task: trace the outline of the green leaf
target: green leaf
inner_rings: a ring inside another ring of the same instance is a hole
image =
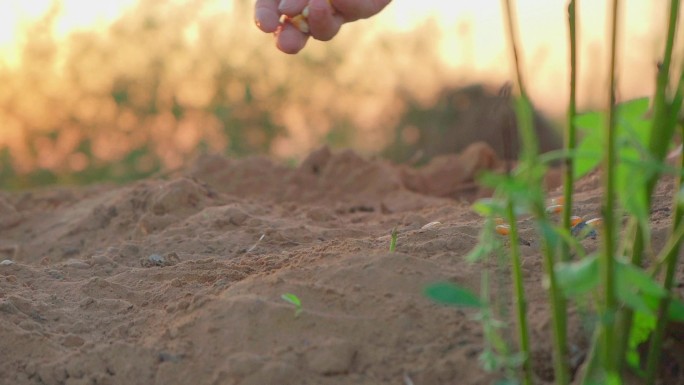
[[[391,240],[389,250],[391,252],[395,252],[396,248],[397,238],[397,229],[398,228],[394,227],[391,233]]]
[[[679,299],[671,299],[670,304],[668,310],[668,317],[671,321],[680,322],[684,322],[684,303]]]
[[[439,303],[452,306],[478,308],[483,306],[479,298],[469,290],[461,287],[449,282],[439,282],[430,285],[425,288],[424,293],[427,297]]]
[[[570,298],[582,295],[598,287],[599,283],[599,267],[597,255],[593,254],[577,262],[563,263],[557,263],[554,268],[556,275],[557,283],[559,287],[565,295]]]
[[[290,293],[286,293],[281,295],[281,298],[287,302],[288,302],[294,305],[299,308],[302,306],[301,303],[300,299],[294,294]]]
[[[650,156],[647,150],[651,125],[649,120],[645,118],[649,103],[648,98],[640,98],[621,103],[617,109],[616,131],[618,158],[645,161]],[[578,179],[597,167],[601,161],[604,153],[605,145],[604,137],[605,133],[604,125],[606,120],[605,114],[597,111],[577,116],[574,122],[584,135],[574,155],[575,163],[574,178]],[[623,173],[622,181],[631,182],[631,186],[642,186],[643,184],[636,183],[633,178],[637,174],[628,168],[626,162],[620,162],[618,166],[618,184],[620,184],[620,174]],[[643,166],[638,162],[632,162],[643,172]],[[621,189],[625,198],[629,197],[629,192]]]
[[[610,372],[606,373],[606,380],[605,385],[622,385],[622,380],[620,374],[616,372]]]
[[[498,362],[494,353],[491,348],[485,347],[484,351],[483,351],[478,358],[484,370],[488,372],[491,372],[497,369],[498,365]]]
[[[602,158],[603,150],[602,140],[603,134],[603,117],[601,113],[595,112],[578,115],[575,119],[576,126],[585,134],[580,142],[574,155],[574,178],[578,179],[585,175],[598,166]]]
[[[634,310],[640,312],[650,315],[654,315],[657,308],[658,299],[664,297],[667,293],[663,287],[659,284],[644,271],[628,262],[619,259],[616,265],[616,293],[620,301]]]
[[[650,307],[648,303],[645,299],[643,295],[634,291],[630,286],[623,281],[618,279],[616,282],[616,292],[617,296],[621,303],[632,309],[637,312],[642,312],[650,315],[654,315],[654,309]]]
[[[477,213],[484,217],[493,216],[503,212],[503,205],[499,202],[490,198],[483,198],[479,199],[473,204],[472,209]]]
[[[626,101],[618,105],[618,113],[620,118],[629,121],[634,121],[638,120],[643,119],[649,107],[649,97],[643,97]]]
[[[626,357],[628,362],[632,368],[639,370],[641,369],[640,360],[640,356],[637,350],[640,344],[648,340],[651,334],[655,329],[657,321],[655,316],[642,313],[643,312],[635,312],[628,342],[629,346]]]
[[[645,271],[642,269],[633,265],[627,261],[622,260],[618,260],[617,267],[617,280],[623,280],[626,287],[631,287],[640,291],[641,293],[661,298],[667,295],[667,291]]]

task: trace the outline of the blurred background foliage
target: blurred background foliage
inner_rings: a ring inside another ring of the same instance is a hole
[[[74,31],[64,40],[55,39],[52,29],[61,9],[58,0],[44,16],[25,26],[18,66],[0,65],[0,188],[17,189],[53,184],[83,184],[104,181],[124,182],[179,168],[201,153],[220,152],[236,157],[263,153],[294,164],[319,144],[353,148],[365,154],[381,153],[400,162],[410,156],[406,146],[418,143],[423,127],[448,129],[449,111],[464,103],[446,104],[440,100],[456,91],[460,84],[442,61],[434,38],[441,32],[433,20],[427,20],[415,30],[386,34],[367,23],[364,28],[347,29],[331,44],[313,42],[298,56],[286,56],[275,49],[270,38],[257,30],[252,21],[253,0],[234,0],[231,12],[212,12],[209,2],[201,0],[182,1],[142,0],[102,31]]]

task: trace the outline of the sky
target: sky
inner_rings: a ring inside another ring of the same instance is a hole
[[[376,23],[387,33],[409,30],[429,18],[437,20],[443,35],[438,37],[444,59],[453,67],[455,76],[473,79],[488,79],[502,82],[511,77],[511,68],[504,34],[500,0],[467,1],[463,0],[394,0],[385,11],[371,20],[360,23]],[[516,6],[521,38],[524,47],[523,58],[529,91],[542,108],[557,114],[564,109],[567,91],[567,43],[566,0],[518,0]],[[632,71],[644,76],[621,76],[621,93],[625,98],[644,95],[651,92],[656,53],[660,50],[656,34],[663,28],[662,16],[668,2],[664,0],[630,0],[622,2],[624,16],[620,49],[623,72]],[[606,19],[607,0],[580,1],[580,51],[581,55],[580,78],[585,86],[580,89],[581,102],[588,105],[600,102],[601,96],[595,93],[593,85],[603,79],[607,24]],[[105,26],[137,0],[96,1],[88,0],[62,0],[63,7],[55,32],[58,37],[66,36],[71,31]],[[0,53],[6,62],[13,63],[13,47],[23,39],[17,32],[19,27],[28,20],[38,17],[50,7],[52,0],[2,0],[0,7]],[[229,12],[231,0],[213,0],[216,12]],[[647,49],[632,50],[636,44]]]

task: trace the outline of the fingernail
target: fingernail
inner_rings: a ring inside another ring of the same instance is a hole
[[[293,5],[293,4],[292,0],[281,0],[279,4],[278,9],[279,11],[285,13],[288,11],[290,11],[290,9]]]

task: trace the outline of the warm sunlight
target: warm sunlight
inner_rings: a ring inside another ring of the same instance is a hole
[[[475,84],[487,85],[490,94],[511,79],[511,62],[498,0],[444,2],[439,0],[395,1],[374,18],[345,25],[339,35],[330,42],[311,42],[299,55],[288,56],[275,49],[272,37],[260,32],[251,21],[253,0],[125,0],[113,2],[29,0],[11,0],[0,13],[0,151],[7,150],[14,170],[21,173],[37,169],[83,170],[85,156],[89,167],[112,164],[129,158],[129,168],[151,171],[155,162],[171,168],[179,166],[198,151],[221,151],[238,156],[264,152],[281,159],[295,160],[322,142],[376,154],[397,143],[417,142],[418,129],[447,129],[471,96],[479,93],[475,87],[463,94],[458,89]],[[562,1],[522,0],[516,1],[524,72],[531,97],[548,119],[562,123],[568,92],[566,11]],[[619,76],[618,95],[622,100],[652,93],[655,59],[662,46],[662,24],[664,9],[647,0],[633,0],[625,7],[621,40],[620,72],[639,76]],[[605,98],[605,18],[606,0],[580,5],[579,76],[578,94],[580,109],[597,108]],[[416,149],[404,148],[405,155]],[[630,49],[637,43],[641,50]]]
[[[494,78],[502,83],[509,75],[509,68],[505,61],[506,53],[499,0],[445,2],[438,0],[423,0],[418,4],[411,1],[394,1],[383,13],[372,20],[350,28],[362,28],[373,23],[382,31],[388,33],[409,30],[431,18],[437,22],[442,32],[439,41],[444,59],[453,66],[457,78]],[[521,34],[525,47],[524,55],[530,78],[531,89],[541,107],[552,113],[562,113],[564,99],[550,96],[565,93],[565,83],[558,80],[565,78],[566,46],[566,33],[565,8],[560,6],[558,1],[538,0],[519,0],[518,15],[521,21]],[[61,39],[74,30],[103,28],[129,7],[137,0],[124,0],[113,2],[96,2],[80,0],[62,0],[54,35]],[[49,10],[52,0],[10,0],[4,12],[0,12],[0,50],[5,63],[16,64],[17,58],[16,45],[24,40],[19,28],[27,21],[39,17]],[[580,8],[582,20],[580,45],[585,54],[582,59],[584,78],[591,76],[586,69],[595,70],[600,67],[596,54],[601,54],[599,46],[604,40],[605,0]],[[657,51],[656,43],[659,39],[653,36],[654,26],[647,24],[655,16],[651,0],[630,1],[626,9],[626,22],[630,26],[623,41],[651,42],[653,52]],[[652,52],[636,53],[624,50],[624,66],[636,66],[652,72]],[[652,76],[647,79],[622,79],[623,92],[627,95],[638,95],[650,91]],[[228,11],[231,2],[227,0],[212,0],[210,9],[218,13]],[[595,103],[595,98],[586,92],[580,96],[585,103]],[[252,28],[251,21],[245,21],[245,28]]]

